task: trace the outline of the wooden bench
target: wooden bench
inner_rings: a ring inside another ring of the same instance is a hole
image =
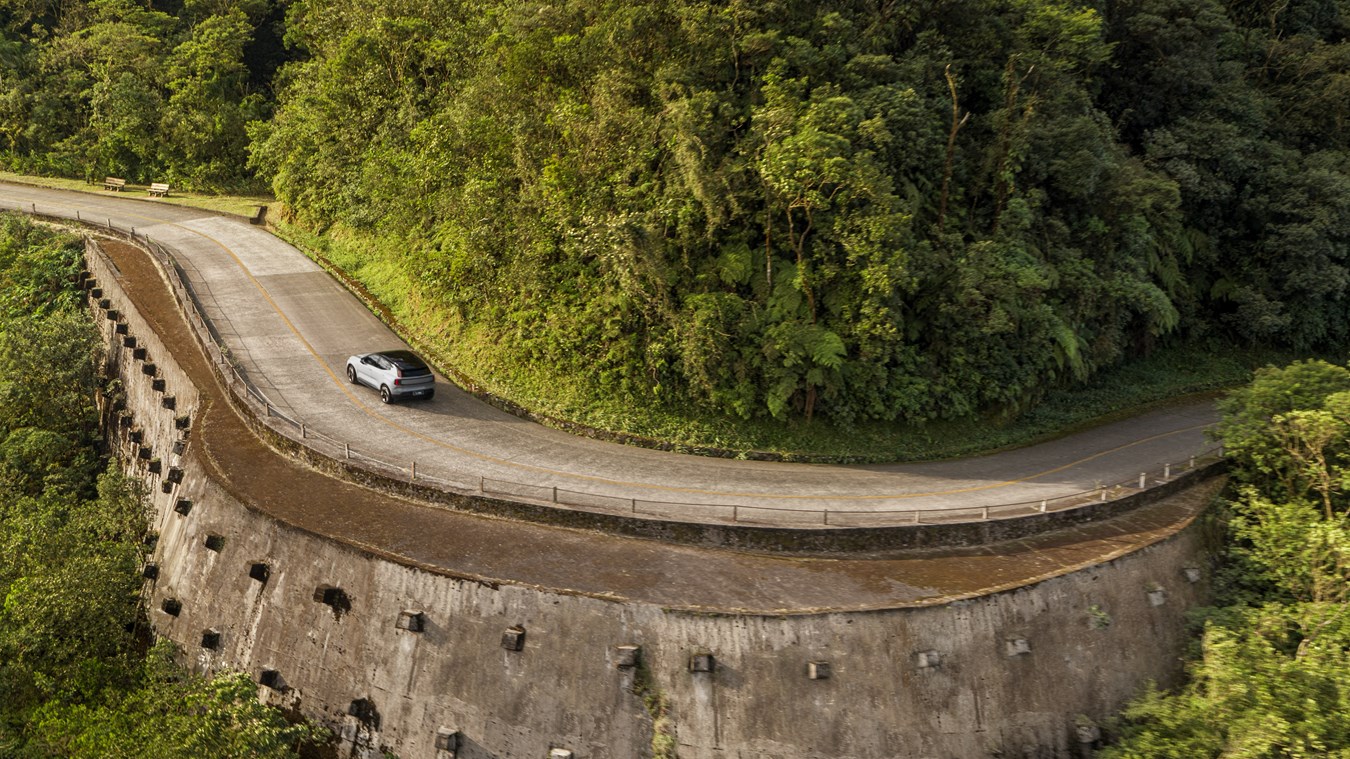
[[[125,179],[109,176],[104,179],[103,185],[106,190],[115,191],[120,191],[125,187],[126,183]]]
[[[170,190],[169,184],[165,183],[152,183],[147,191],[151,197],[167,197]]]

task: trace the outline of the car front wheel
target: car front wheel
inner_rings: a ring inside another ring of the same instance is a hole
[[[356,371],[354,367],[349,365],[346,369],[346,374],[348,379],[351,384],[357,384],[357,376]]]
[[[393,397],[387,386],[381,386],[380,391],[380,398],[383,403],[387,404],[392,403]]]

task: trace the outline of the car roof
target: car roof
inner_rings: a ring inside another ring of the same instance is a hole
[[[422,368],[427,366],[423,360],[411,351],[405,350],[392,350],[390,351],[382,351],[377,354],[385,357],[396,363],[402,368]]]

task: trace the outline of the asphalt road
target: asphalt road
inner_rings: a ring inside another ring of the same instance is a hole
[[[1017,539],[966,547],[908,549],[880,546],[876,550],[824,555],[761,553],[640,538],[440,508],[327,475],[267,446],[235,405],[223,402],[225,392],[150,257],[129,245],[113,242],[102,247],[119,271],[121,287],[159,336],[200,394],[185,462],[261,518],[247,526],[265,534],[287,525],[351,547],[360,552],[422,570],[496,586],[508,584],[603,600],[652,604],[664,610],[771,615],[873,610],[938,605],[1023,586],[1118,558],[1178,535],[1207,507],[1224,478],[1215,478],[1116,516]]]
[[[241,220],[163,203],[105,194],[71,192],[0,183],[0,207],[130,227],[171,248],[201,297],[203,307],[242,370],[276,408],[313,430],[347,442],[360,454],[403,466],[415,461],[418,474],[444,480],[452,486],[483,487],[524,500],[551,501],[554,490],[581,509],[614,510],[621,503],[647,514],[689,521],[726,521],[734,506],[739,521],[798,526],[820,523],[828,510],[833,524],[903,524],[922,517],[952,517],[989,507],[1061,499],[1111,483],[1137,479],[1142,471],[1158,477],[1165,462],[1180,468],[1191,457],[1211,447],[1203,432],[1217,417],[1211,402],[1178,405],[1026,448],[962,460],[917,464],[853,467],[711,459],[605,443],[546,428],[490,407],[440,378],[435,400],[384,406],[372,390],[348,385],[343,372],[350,354],[402,346],[402,342],[343,287],[292,246]]]

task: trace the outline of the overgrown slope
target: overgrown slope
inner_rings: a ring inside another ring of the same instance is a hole
[[[1350,233],[1350,8],[1345,0],[1244,3],[1218,0],[830,2],[407,0],[376,4],[334,0],[219,5],[198,0],[152,12],[124,0],[0,11],[13,56],[0,60],[11,166],[175,176],[204,185],[234,183],[245,146],[256,176],[270,180],[295,222],[455,366],[504,396],[557,414],[584,418],[597,406],[776,423],[827,416],[833,426],[1019,414],[1047,394],[1167,346],[1262,346],[1301,352],[1342,350],[1350,339],[1346,262]],[[135,29],[145,44],[115,52],[97,42],[116,29]]]
[[[253,154],[301,223],[362,241],[353,269],[395,297],[401,315],[443,344],[471,375],[505,377],[527,396],[618,397],[637,404],[712,409],[728,415],[920,421],[1030,405],[1049,387],[1078,381],[1165,343],[1213,335],[1305,349],[1342,345],[1346,339],[1345,258],[1350,226],[1347,132],[1330,123],[1346,112],[1346,18],[1334,3],[1296,3],[1270,17],[1240,15],[1215,2],[1144,0],[1101,6],[1028,0],[879,5],[862,2],[620,2],[363,4],[316,0],[293,6],[290,31],[312,58],[289,69],[276,120],[260,129]]]

